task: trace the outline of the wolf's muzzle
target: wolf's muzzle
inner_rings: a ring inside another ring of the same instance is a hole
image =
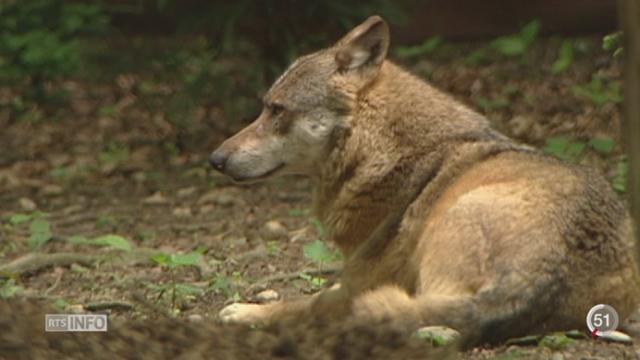
[[[209,158],[209,162],[212,166],[212,167],[221,172],[224,173],[226,163],[229,157],[229,153],[228,153],[220,148],[211,153],[211,154]]]

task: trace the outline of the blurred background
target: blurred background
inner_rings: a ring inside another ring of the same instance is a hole
[[[622,49],[615,1],[401,0],[343,1],[263,0],[212,1],[198,0],[4,0],[0,2],[0,298],[36,298],[63,311],[90,309],[101,303],[118,319],[154,316],[131,297],[134,291],[173,317],[212,317],[229,301],[263,301],[265,290],[275,298],[313,292],[332,281],[332,271],[322,271],[326,264],[339,262],[340,255],[322,241],[325,231],[310,211],[309,181],[295,177],[271,180],[263,184],[237,186],[210,170],[206,162],[209,153],[227,137],[246,125],[260,113],[260,98],[275,78],[298,56],[333,44],[341,35],[371,15],[380,14],[390,23],[392,40],[389,58],[486,116],[501,132],[560,158],[597,167],[621,197],[626,198],[628,165],[620,137],[623,94]],[[16,268],[15,263],[36,253],[49,260]],[[115,254],[137,254],[116,263],[103,257]],[[62,259],[47,256],[62,252],[76,256]]]

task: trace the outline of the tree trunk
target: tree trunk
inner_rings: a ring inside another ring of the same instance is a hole
[[[624,34],[624,42],[625,64],[624,72],[625,76],[624,89],[625,99],[624,103],[625,113],[625,133],[623,134],[628,152],[629,174],[627,189],[630,195],[632,215],[636,225],[636,260],[640,267],[640,0],[619,0],[619,16]]]

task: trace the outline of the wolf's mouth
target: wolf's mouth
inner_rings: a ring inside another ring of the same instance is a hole
[[[247,183],[260,181],[270,177],[285,166],[285,163],[280,163],[280,164],[258,176],[244,177],[232,177],[233,181],[240,183]]]

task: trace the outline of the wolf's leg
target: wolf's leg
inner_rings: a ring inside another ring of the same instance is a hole
[[[542,325],[552,318],[558,301],[562,301],[562,285],[559,279],[551,277],[537,279],[532,282],[527,282],[520,277],[511,275],[504,277],[474,293],[446,294],[428,293],[411,296],[404,290],[396,286],[384,286],[358,296],[353,303],[353,315],[356,321],[377,321],[385,319],[410,332],[421,326],[446,326],[460,331],[468,345],[481,341],[493,342],[516,336],[523,335],[532,330],[544,330]],[[564,322],[560,319],[554,319],[550,323],[560,327]]]
[[[350,307],[350,303],[348,293],[337,284],[332,287],[310,296],[307,296],[296,299],[268,304],[235,303],[227,306],[220,311],[219,316],[222,322],[229,323],[258,324],[259,323],[266,324],[289,319],[298,319],[302,316],[321,316],[328,315],[334,317],[343,317],[348,314]]]

